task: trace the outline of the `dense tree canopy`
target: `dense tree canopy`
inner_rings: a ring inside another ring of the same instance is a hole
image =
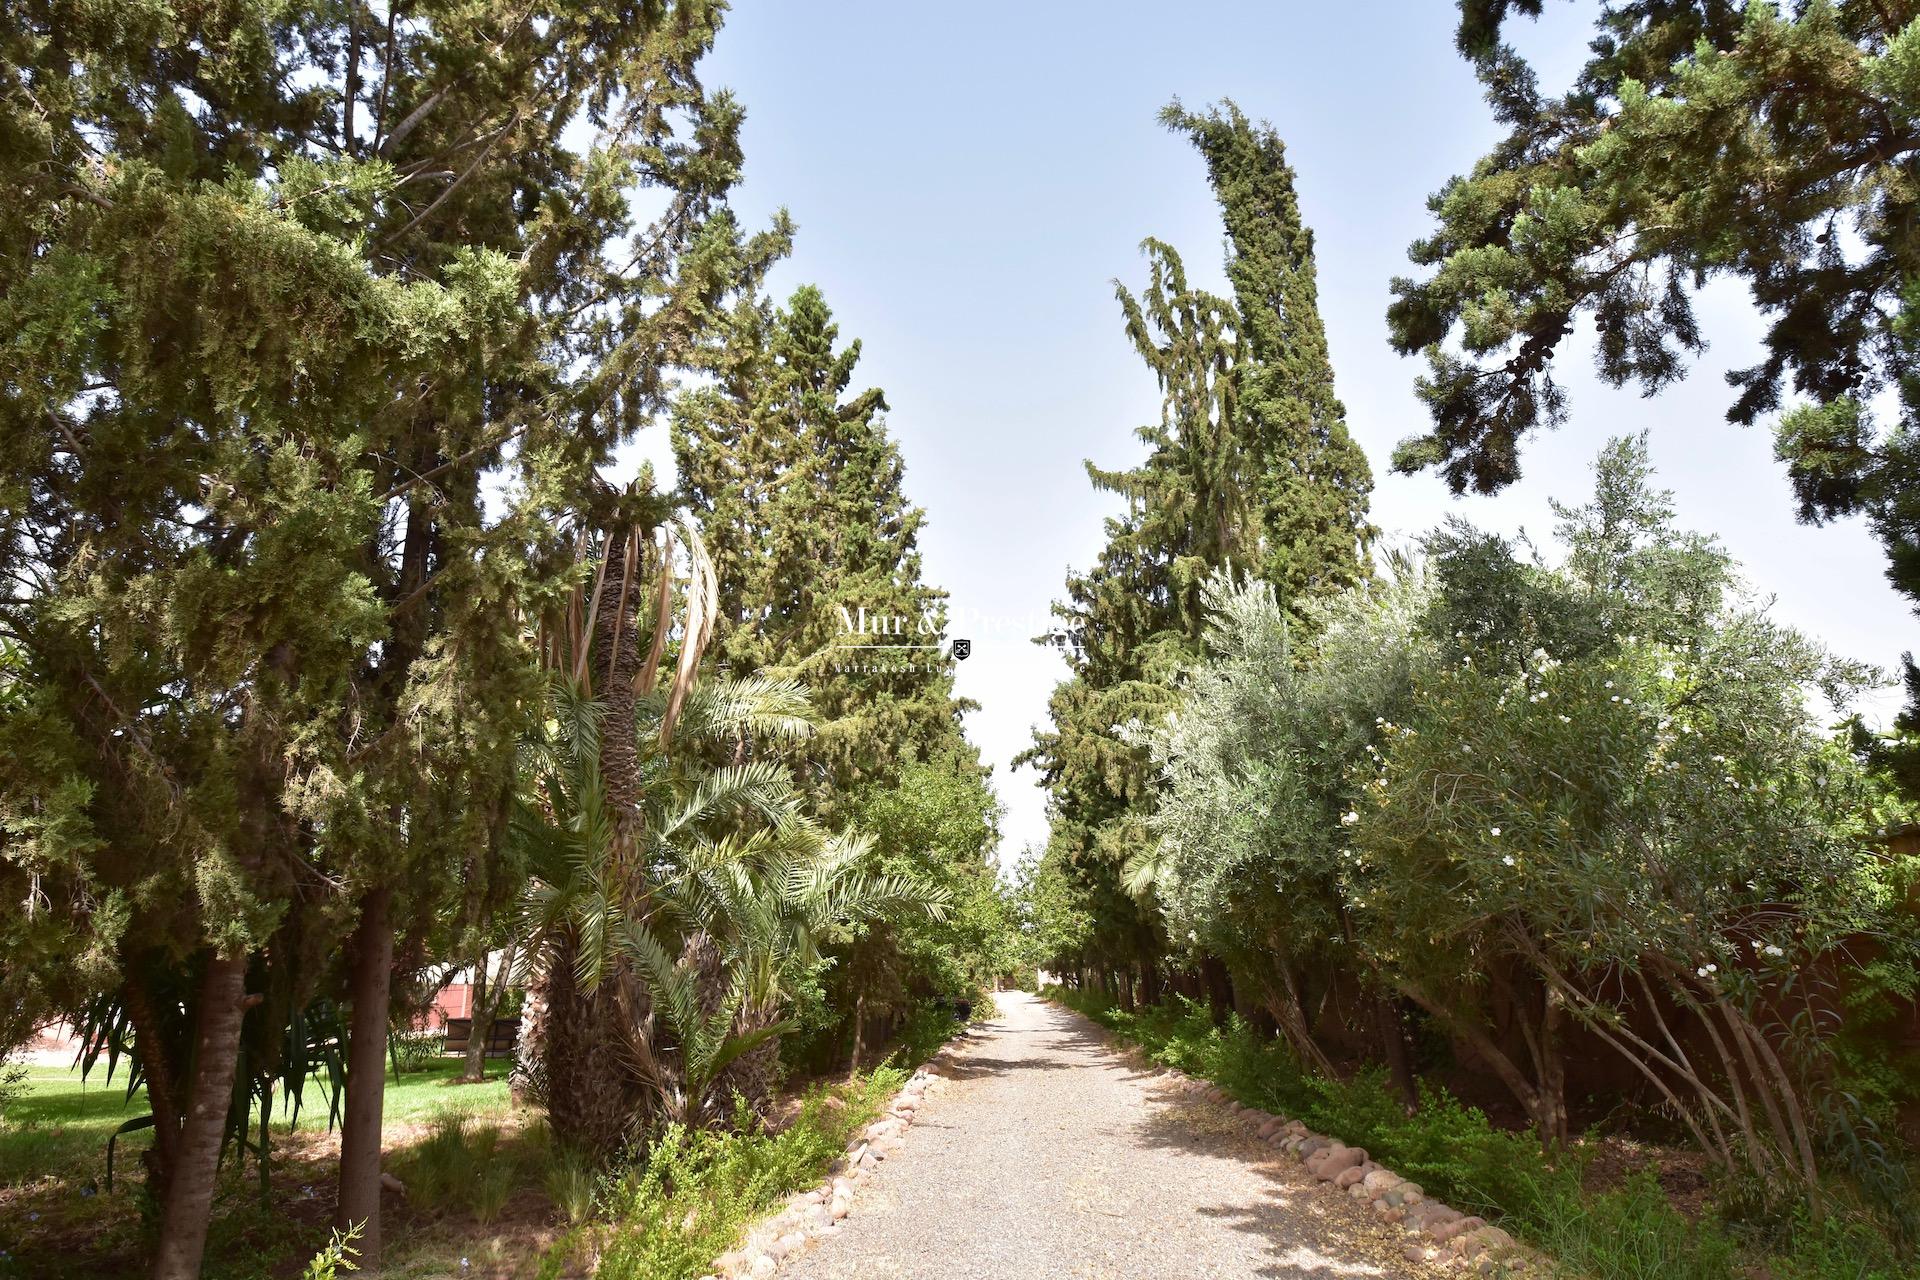
[[[886,428],[883,392],[874,387],[847,397],[861,352],[858,340],[836,350],[840,333],[821,292],[804,285],[778,310],[757,299],[742,305],[731,317],[726,347],[716,355],[717,381],[677,400],[672,437],[682,490],[702,521],[720,580],[715,657],[736,675],[760,673],[804,681],[820,715],[820,731],[802,753],[802,781],[830,820],[860,786],[889,784],[907,757],[965,751],[949,658],[943,650],[946,593],[924,582],[918,540],[925,513],[904,496],[904,463]],[[915,650],[864,646],[925,645]]]
[[[243,1021],[266,1025],[324,989],[353,1003],[340,1213],[377,1253],[381,1078],[393,963],[419,965],[418,935],[457,868],[485,875],[470,853],[496,839],[530,672],[517,620],[575,572],[570,526],[625,518],[594,470],[660,403],[670,371],[700,348],[717,309],[786,245],[786,226],[743,239],[723,203],[738,170],[738,105],[703,90],[693,69],[717,30],[719,6],[637,4],[618,9],[236,5],[208,10],[29,5],[0,40],[0,166],[14,195],[0,218],[0,283],[8,337],[0,351],[0,560],[9,581],[0,614],[27,692],[2,723],[8,893],[44,907],[8,923],[10,995],[42,1014],[104,989],[130,1013],[156,1114],[164,1219],[157,1274],[194,1274]],[[479,477],[512,466],[505,510],[490,516]],[[665,210],[642,227],[635,198],[650,188]],[[242,1001],[257,981],[273,998]]]

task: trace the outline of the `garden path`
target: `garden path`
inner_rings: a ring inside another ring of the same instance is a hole
[[[975,1029],[959,1049],[949,1083],[927,1097],[900,1150],[862,1181],[851,1216],[780,1271],[801,1280],[1188,1280],[1233,1277],[1421,1277],[1442,1273],[1402,1258],[1406,1235],[1255,1139],[1221,1107],[1181,1095],[1125,1057],[1092,1022],[1054,1003],[1017,992],[1000,994],[998,1019]]]

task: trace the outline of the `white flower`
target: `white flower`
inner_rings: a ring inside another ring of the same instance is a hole
[[[1762,953],[1767,956],[1773,958],[1779,958],[1784,956],[1784,950],[1776,945],[1770,944],[1762,948]]]
[[[1187,936],[1190,942],[1197,943],[1198,939],[1196,931],[1189,929]]]
[[[1610,689],[1614,687],[1614,681],[1608,680],[1603,683],[1603,688]]]
[[[1359,816],[1356,811],[1350,810],[1340,818],[1341,825],[1350,827],[1359,821]]]
[[[1701,967],[1696,970],[1696,976],[1702,979],[1704,979],[1709,976],[1709,969],[1706,967]]]
[[[1494,837],[1499,837],[1502,833],[1502,829],[1498,826],[1490,827],[1490,834]]]
[[[1516,859],[1511,855],[1505,855],[1502,860],[1503,864],[1509,867],[1516,866]]]
[[[1621,700],[1619,695],[1612,695],[1609,699],[1610,703],[1618,704]]]
[[[1571,724],[1571,719],[1568,715],[1561,714],[1556,717],[1562,724]]]

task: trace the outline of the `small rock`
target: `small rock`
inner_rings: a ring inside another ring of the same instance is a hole
[[[1478,1217],[1461,1216],[1456,1213],[1452,1218],[1439,1220],[1429,1226],[1428,1233],[1436,1242],[1447,1243],[1484,1225],[1484,1220]]]
[[[1363,1166],[1356,1165],[1341,1170],[1334,1175],[1332,1180],[1337,1189],[1348,1189],[1358,1185],[1364,1193],[1364,1179],[1369,1175]]]
[[[1367,1174],[1364,1181],[1369,1192],[1378,1196],[1402,1181],[1398,1174],[1383,1168],[1377,1168]]]
[[[1343,1171],[1363,1165],[1367,1159],[1364,1149],[1337,1145],[1308,1160],[1308,1170],[1323,1181],[1334,1181]]]
[[[778,1268],[778,1263],[772,1256],[762,1253],[754,1258],[749,1267],[747,1274],[755,1280],[763,1280],[774,1275]]]
[[[837,1221],[846,1217],[850,1211],[850,1204],[848,1199],[837,1194],[827,1207],[832,1220]]]

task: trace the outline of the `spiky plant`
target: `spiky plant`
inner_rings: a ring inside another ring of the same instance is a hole
[[[608,693],[638,686],[633,698],[596,697],[588,673],[620,666],[577,657],[556,663],[545,714],[523,749],[523,794],[515,828],[533,874],[522,917],[525,941],[545,962],[546,1029],[538,1066],[556,1133],[603,1154],[618,1137],[661,1123],[710,1124],[731,1114],[734,1095],[764,1103],[774,1081],[774,1042],[790,1025],[783,1015],[792,980],[820,963],[818,939],[833,924],[900,910],[945,911],[944,896],[910,879],[862,873],[863,840],[832,835],[811,818],[789,769],[773,754],[813,733],[807,691],[796,682],[759,676],[701,681],[684,648],[671,682],[661,689],[649,677],[661,661],[657,624],[653,651],[631,679],[600,683]],[[600,636],[622,630],[637,648],[638,625],[609,626],[590,604],[571,611],[575,635]],[[620,1089],[582,1088],[602,1076],[608,1054],[619,1055]],[[626,599],[631,591],[598,572],[594,595]],[[611,763],[628,773],[631,788],[612,786]],[[690,529],[682,532],[697,564],[699,542]],[[627,1111],[616,1126],[605,1112],[616,1103]],[[684,634],[698,638],[699,620],[690,616]],[[554,1018],[564,997],[571,1025]],[[597,1056],[600,1064],[583,1073],[579,1060]],[[608,750],[617,736],[632,752]]]

